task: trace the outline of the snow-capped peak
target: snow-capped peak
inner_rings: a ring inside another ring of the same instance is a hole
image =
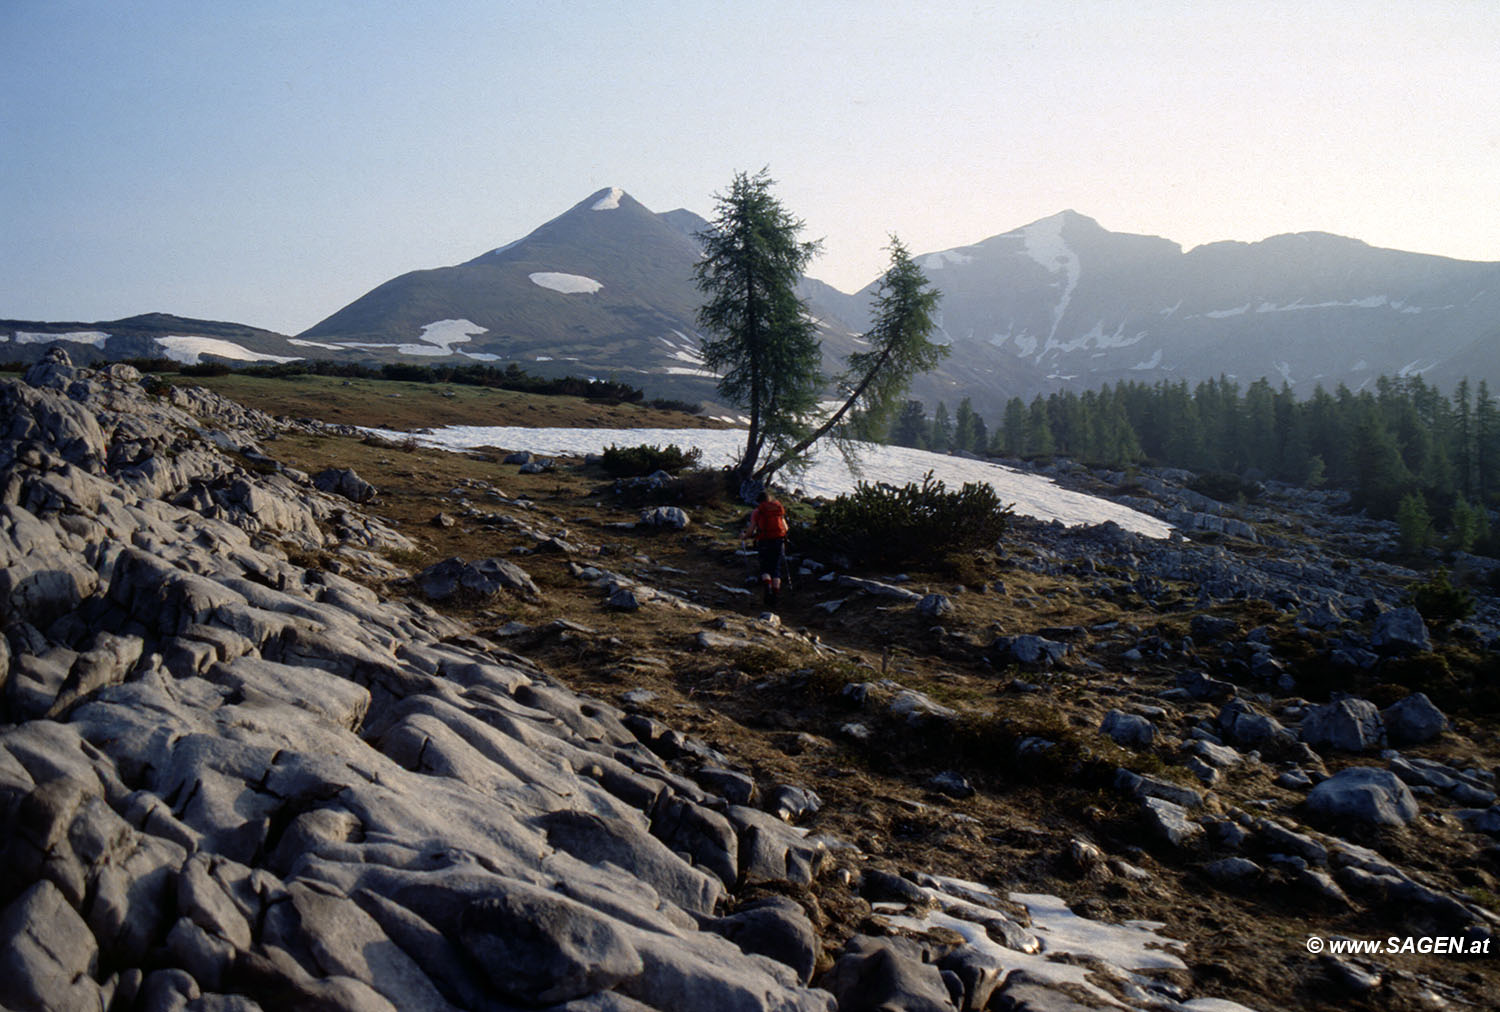
[[[608,192],[592,205],[590,209],[594,211],[614,210],[619,208],[621,198],[624,194],[623,188],[611,187]]]

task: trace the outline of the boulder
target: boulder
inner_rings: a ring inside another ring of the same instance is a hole
[[[917,613],[923,617],[937,619],[952,614],[956,609],[951,599],[946,595],[934,593],[925,596],[916,604]]]
[[[1435,738],[1447,728],[1447,719],[1425,694],[1419,692],[1405,697],[1381,712],[1389,742],[1394,748],[1425,743]]]
[[[98,948],[87,925],[52,882],[44,879],[34,883],[0,914],[0,987],[8,1007],[19,1009],[78,1009],[102,1007],[99,988],[93,979],[98,967]]]
[[[1003,636],[995,638],[990,648],[991,655],[999,663],[1016,663],[1029,668],[1049,668],[1065,659],[1071,648],[1068,644],[1051,640],[1035,634],[1023,634],[1015,636]]]
[[[492,985],[507,998],[534,1005],[564,1002],[609,989],[643,973],[643,960],[621,926],[591,909],[564,896],[518,882],[507,882],[505,892],[471,902],[462,912],[458,939],[463,949],[483,967]]]
[[[888,940],[857,936],[831,969],[822,979],[822,985],[836,996],[839,1009],[900,1009],[904,1012],[953,1012],[954,1006],[942,975],[936,966],[900,952]]]
[[[418,586],[429,600],[447,601],[464,591],[482,597],[491,597],[503,590],[510,590],[532,599],[541,597],[540,590],[525,570],[507,560],[496,558],[486,559],[470,564],[459,557],[452,557],[424,569],[414,577]]]
[[[1418,815],[1417,803],[1407,786],[1392,771],[1367,767],[1352,767],[1342,771],[1319,784],[1308,793],[1306,800],[1308,811],[1314,815],[1331,821],[1347,819],[1379,826],[1403,826]]]
[[[329,468],[316,475],[313,479],[314,486],[322,491],[338,495],[357,503],[367,503],[378,495],[378,490],[370,483],[362,478],[352,469]]]
[[[1274,718],[1264,714],[1247,702],[1237,699],[1228,703],[1219,711],[1218,722],[1228,740],[1239,748],[1284,750],[1296,745],[1296,737]]]
[[[1379,750],[1385,747],[1386,730],[1379,711],[1374,704],[1365,699],[1346,697],[1315,708],[1304,718],[1300,730],[1301,740],[1310,746],[1349,752],[1363,752]]]
[[[1375,621],[1370,643],[1381,651],[1387,653],[1429,652],[1433,646],[1425,623],[1420,613],[1413,607],[1408,606],[1390,610],[1381,614]]]
[[[800,906],[792,900],[779,896],[770,896],[743,906],[732,915],[705,921],[702,926],[731,940],[745,952],[767,956],[793,969],[803,983],[809,981],[822,948],[811,923]]]
[[[658,506],[644,510],[640,514],[640,523],[650,527],[655,527],[681,531],[690,525],[690,518],[687,512],[679,507],[671,506]]]
[[[1202,671],[1190,671],[1177,676],[1175,684],[1177,688],[1185,690],[1191,699],[1221,703],[1234,699],[1238,689],[1232,683],[1212,678]]]

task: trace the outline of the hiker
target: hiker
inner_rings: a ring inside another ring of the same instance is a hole
[[[763,586],[765,604],[771,608],[777,604],[782,583],[781,572],[788,529],[785,508],[767,491],[762,491],[757,498],[757,505],[751,514],[744,534],[755,538],[759,559],[760,579]]]

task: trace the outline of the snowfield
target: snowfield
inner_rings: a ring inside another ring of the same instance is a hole
[[[853,490],[858,480],[899,485],[920,481],[928,470],[953,489],[967,482],[984,482],[993,486],[1003,502],[1014,505],[1014,512],[1046,521],[1055,519],[1068,526],[1089,525],[1112,521],[1124,528],[1152,538],[1167,538],[1173,527],[1147,515],[1096,497],[1062,488],[1048,478],[989,463],[902,447],[862,444],[862,475],[853,474],[833,447],[822,446],[808,470],[800,476],[785,475],[785,483],[809,495],[831,497]],[[414,438],[421,445],[454,450],[495,447],[548,456],[578,456],[601,452],[610,445],[670,444],[701,449],[705,466],[731,464],[743,448],[745,430],[677,429],[544,428],[453,426],[414,434],[377,429],[368,430],[390,439]]]
[[[202,355],[206,354],[237,361],[268,361],[276,363],[283,363],[301,360],[298,356],[280,356],[264,353],[253,352],[231,341],[203,336],[182,335],[155,338],[166,358],[189,365],[199,364]]]
[[[21,345],[32,344],[47,344],[59,340],[101,347],[110,335],[104,332],[92,331],[60,333],[40,333],[17,331],[14,335],[14,342]],[[7,342],[11,339],[9,335],[0,334],[0,343]]]

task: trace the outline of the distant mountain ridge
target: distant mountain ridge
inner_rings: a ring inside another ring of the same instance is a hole
[[[1245,384],[1264,376],[1309,394],[1315,385],[1360,387],[1378,376],[1420,373],[1444,385],[1465,375],[1494,376],[1500,363],[1500,263],[1477,263],[1371,247],[1361,241],[1315,232],[1275,236],[1257,243],[1215,242],[1187,251],[1167,239],[1109,232],[1087,216],[1068,210],[973,245],[926,254],[917,260],[943,295],[940,324],[953,349],[943,376],[929,377],[918,388],[930,397],[970,396],[990,414],[1000,399],[1062,388],[1091,389],[1121,380],[1185,379],[1192,382],[1226,373]]]
[[[1121,380],[1199,380],[1225,374],[1247,384],[1263,375],[1308,394],[1315,384],[1358,388],[1380,375],[1421,374],[1444,386],[1464,376],[1500,378],[1500,265],[1375,248],[1357,240],[1316,232],[1275,236],[1256,243],[1215,242],[1186,251],[1168,238],[1111,232],[1071,209],[972,244],[919,255],[917,260],[942,295],[939,333],[953,350],[937,371],[917,380],[913,393],[931,405],[968,396],[981,413],[996,421],[1006,399],[1065,388],[1090,389]],[[527,235],[458,265],[413,271],[389,280],[294,338],[246,326],[151,314],[105,324],[43,324],[0,320],[0,355],[34,357],[49,339],[63,339],[87,357],[173,356],[185,361],[212,355],[242,360],[326,357],[367,361],[434,360],[520,363],[533,373],[611,376],[663,396],[711,400],[716,379],[702,363],[695,315],[702,298],[692,277],[706,220],[684,208],[655,214],[617,187],[599,190]],[[800,290],[820,324],[830,374],[857,345],[876,282],[851,295],[808,277]]]

